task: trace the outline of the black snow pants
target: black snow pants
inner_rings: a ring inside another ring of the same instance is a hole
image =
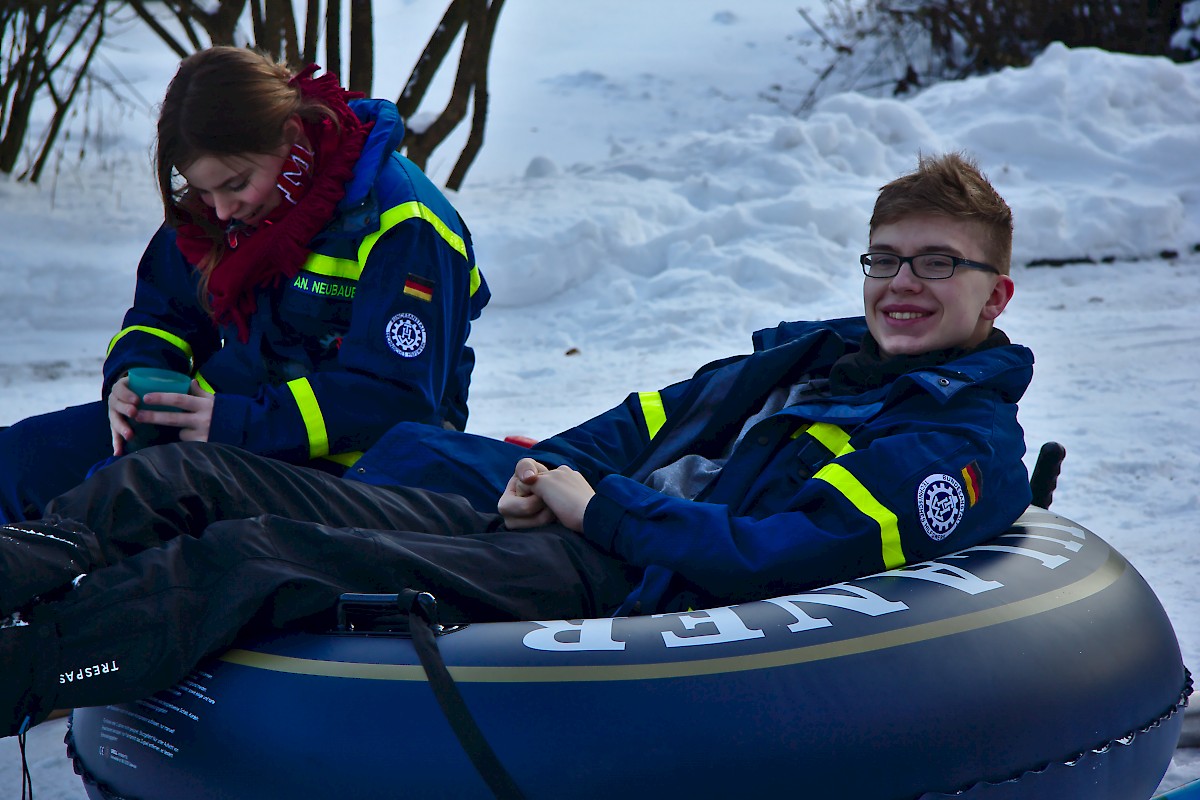
[[[508,531],[498,515],[478,513],[461,497],[409,488],[368,486],[215,444],[185,443],[151,448],[121,459],[49,504],[45,521],[71,531],[91,556],[86,575],[27,609],[25,619],[55,641],[42,652],[56,655],[41,670],[40,686],[54,685],[57,694],[42,701],[60,709],[128,701],[171,686],[206,656],[226,649],[239,637],[283,628],[329,629],[338,596],[346,592],[397,592],[409,587],[435,595],[443,622],[594,617],[611,613],[630,591],[641,572],[599,551],[571,531],[556,525],[525,531]],[[21,565],[8,558],[3,579],[20,582]]]

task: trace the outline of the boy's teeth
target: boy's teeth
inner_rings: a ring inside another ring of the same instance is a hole
[[[894,319],[902,320],[913,319],[923,316],[921,313],[915,312],[889,312],[888,316]]]

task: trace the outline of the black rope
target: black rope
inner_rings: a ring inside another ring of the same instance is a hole
[[[467,755],[496,798],[500,800],[521,800],[524,796],[491,747],[470,712],[459,690],[442,659],[431,623],[435,599],[428,593],[405,590],[401,597],[409,601],[405,604],[409,610],[411,636],[416,651],[438,704]]]

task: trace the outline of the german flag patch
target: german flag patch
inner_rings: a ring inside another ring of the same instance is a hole
[[[405,295],[413,297],[426,302],[432,302],[436,283],[432,280],[410,273],[406,279],[403,292]]]
[[[962,469],[961,473],[964,480],[964,486],[968,500],[968,505],[972,507],[977,503],[981,496],[982,490],[982,474],[978,466],[977,462],[973,461]]]

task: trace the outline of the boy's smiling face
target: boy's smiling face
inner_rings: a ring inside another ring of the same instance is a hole
[[[950,279],[930,280],[916,277],[906,261],[895,276],[888,278],[864,277],[864,305],[868,328],[885,356],[914,355],[942,349],[974,346],[982,342],[991,331],[993,321],[1004,309],[1013,294],[1013,282],[1010,277],[976,269],[958,267]],[[869,251],[892,253],[905,257],[928,253],[940,253],[988,263],[983,234],[979,224],[936,214],[922,214],[905,217],[895,222],[877,226],[871,235]]]

